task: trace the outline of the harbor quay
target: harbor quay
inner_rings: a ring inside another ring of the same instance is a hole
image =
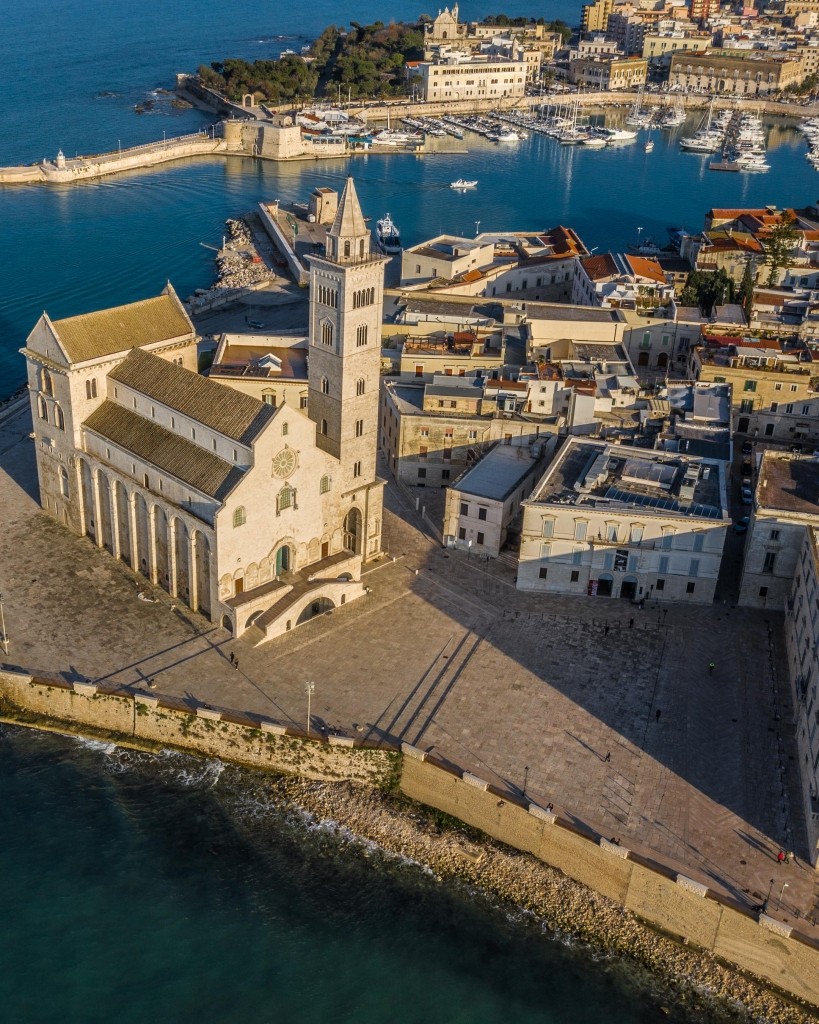
[[[244,107],[228,103],[210,90],[199,89],[194,96],[187,85],[179,94],[225,119],[199,132],[106,152],[69,157],[59,151],[52,160],[0,168],[0,185],[46,184],[59,185],[78,183],[132,170],[146,169],[185,159],[242,156],[257,159],[286,162],[344,158],[366,155],[422,154],[429,151],[428,140],[407,145],[362,145],[348,142],[345,138],[319,139],[304,138],[295,122],[298,112],[291,104]],[[394,101],[365,104],[341,104],[346,114],[372,124],[445,115],[472,115],[495,112],[521,115],[541,109],[574,106],[594,113],[632,106],[635,96],[622,90],[533,95],[486,100]],[[809,118],[819,114],[819,102],[806,105],[787,101],[663,93],[647,93],[640,98],[643,107],[659,110],[676,102],[691,112],[705,110],[712,104],[715,110],[736,109],[767,116]],[[446,151],[454,152],[451,144]]]
[[[286,726],[304,728],[307,711],[305,680],[313,681],[312,727],[393,746],[405,742],[440,756],[509,793],[526,797],[672,868],[752,909],[768,901],[770,916],[819,940],[817,876],[803,857],[805,842],[793,772],[781,786],[774,767],[795,754],[787,692],[772,693],[768,665],[782,662],[781,614],[729,606],[649,605],[638,611],[628,604],[516,592],[510,566],[441,549],[395,483],[386,486],[384,516],[385,558],[365,571],[366,598],[312,619],[293,633],[257,647],[200,617],[145,580],[137,584],[125,566],[39,511],[28,402],[9,406],[0,424],[0,579],[8,649],[2,660],[6,668],[92,681],[104,688],[165,694],[187,702],[257,713]],[[779,863],[779,849],[797,852],[794,863]]]

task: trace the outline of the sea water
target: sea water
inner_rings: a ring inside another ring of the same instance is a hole
[[[414,864],[380,855],[374,847],[340,842],[331,829],[313,827],[304,817],[285,814],[272,802],[265,776],[174,753],[150,755],[5,726],[0,729],[0,876],[3,888],[4,941],[0,945],[0,999],[4,1020],[40,1024],[142,1024],[146,1021],[203,1024],[259,1022],[441,1024],[648,1024],[653,1021],[694,1022],[675,1000],[638,969],[593,957],[586,949],[549,937],[533,919],[518,920],[462,886],[443,884]]]

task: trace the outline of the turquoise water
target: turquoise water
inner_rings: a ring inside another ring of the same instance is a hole
[[[3,880],[4,940],[0,947],[0,999],[4,1019],[28,1024],[169,1021],[179,1024],[237,1024],[241,1022],[394,1022],[398,1024],[594,1024],[644,1024],[662,1019],[681,1024],[692,1019],[648,990],[645,977],[612,963],[593,963],[585,952],[548,940],[531,924],[514,924],[458,887],[444,887],[413,866],[341,848],[329,835],[289,820],[271,806],[259,776],[176,755],[153,757],[5,727],[0,733],[0,876]]]

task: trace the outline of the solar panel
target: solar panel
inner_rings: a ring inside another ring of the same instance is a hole
[[[721,519],[722,515],[721,510],[716,507],[693,503],[684,507],[673,498],[665,496],[652,496],[628,492],[612,487],[607,490],[605,497],[609,500],[626,504],[641,506],[676,512],[680,514],[712,519]]]

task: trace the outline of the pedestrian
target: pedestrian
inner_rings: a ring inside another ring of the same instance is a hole
[[[235,658],[235,654],[231,650],[230,655],[230,663],[234,665]]]
[[[633,628],[634,623],[634,619],[632,616],[629,621],[629,628]]]
[[[791,864],[794,856],[792,852],[788,851],[785,855],[785,863],[787,864]]]
[[[661,716],[661,709],[657,708],[655,712],[655,716],[657,721],[659,721]]]
[[[644,610],[645,606],[645,602],[646,598],[642,597],[639,604],[641,610]]]
[[[546,810],[549,814],[553,812],[553,803],[549,802],[551,803],[547,803]]]
[[[607,751],[604,761],[607,763],[611,761],[611,752]]]
[[[778,863],[782,864],[785,860],[786,856],[784,851],[780,850],[777,855],[777,859]]]
[[[715,666],[715,664],[712,660],[709,664],[708,668],[709,670],[709,674],[713,673]]]
[[[238,670],[239,666],[239,662],[238,658],[235,658],[233,663],[236,670]]]
[[[608,636],[609,631],[609,627],[610,628],[608,623],[606,623],[604,627],[604,635]]]

